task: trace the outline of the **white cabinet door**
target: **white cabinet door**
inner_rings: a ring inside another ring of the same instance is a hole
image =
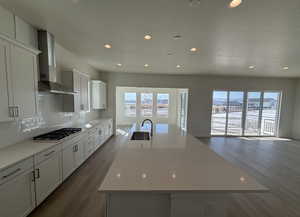
[[[33,171],[29,169],[28,171],[18,176],[4,184],[0,185],[0,217],[24,217],[28,215],[35,207],[35,196],[34,192]]]
[[[35,55],[27,51],[22,48],[16,46],[12,46],[12,54],[11,60],[12,64],[11,77],[14,101],[14,105],[18,108],[18,117],[25,118],[34,116],[37,112],[36,90],[37,84],[37,59]]]
[[[42,162],[38,165],[37,164],[35,172],[36,178],[35,182],[36,186],[36,201],[38,206],[44,199],[45,199],[59,186],[62,181],[61,174],[61,152],[58,152],[53,156],[49,159],[46,160]]]
[[[89,111],[89,78],[85,75],[81,74],[80,77],[80,109],[82,111]]]
[[[100,82],[100,105],[101,109],[106,109],[107,107],[107,96],[106,83],[102,82]]]
[[[85,160],[84,151],[84,145],[81,140],[69,146],[65,149],[63,150],[62,154],[62,158],[63,180],[64,180],[73,173],[73,171],[79,167],[84,161]]]
[[[9,61],[10,63],[10,44],[0,39],[0,103],[0,122],[3,121],[7,121],[12,120],[12,118],[13,114],[10,114],[9,109],[11,97],[9,97],[9,92],[10,94],[8,79],[10,66]]]
[[[93,80],[92,83],[92,105],[93,109],[106,109],[107,104],[106,95],[106,85],[104,82],[97,80]]]
[[[92,108],[95,109],[99,109],[101,108],[100,95],[100,85],[99,81],[92,81],[92,86],[91,90],[92,96]]]
[[[82,141],[80,141],[74,145],[75,149],[74,154],[75,162],[75,166],[74,164],[75,169],[79,167],[84,161],[84,147]]]
[[[14,15],[9,11],[5,9],[1,6],[0,7],[0,33],[11,38],[15,38],[15,28]]]
[[[64,149],[62,153],[63,154],[62,158],[63,172],[63,180],[64,180],[69,176],[70,176],[75,169],[75,164],[76,164],[74,152],[75,152],[75,149],[73,145],[71,145]]]

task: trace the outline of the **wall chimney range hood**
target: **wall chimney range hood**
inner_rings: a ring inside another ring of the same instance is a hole
[[[50,33],[46,31],[42,30],[38,30],[38,46],[41,51],[42,51],[39,56],[39,81],[38,88],[39,86],[39,91],[43,92],[47,92],[57,94],[75,94],[72,89],[64,85],[57,82],[56,62],[55,55],[55,40],[54,36]]]

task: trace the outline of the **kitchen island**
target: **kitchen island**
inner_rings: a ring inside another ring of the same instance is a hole
[[[155,124],[153,136],[150,141],[136,140],[130,140],[132,133],[136,131],[146,131],[149,129],[141,129],[138,125],[134,125],[127,136],[128,138],[122,146],[98,191],[106,193],[106,217],[112,217],[195,217],[226,217],[226,204],[227,198],[232,193],[239,193],[268,192],[267,188],[260,184],[241,169],[233,165],[212,151],[207,145],[203,144],[197,139],[181,130],[176,125],[160,124]]]

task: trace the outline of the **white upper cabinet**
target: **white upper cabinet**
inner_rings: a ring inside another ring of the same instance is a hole
[[[36,48],[38,47],[37,41],[37,30],[32,26],[20,18],[16,16],[15,18],[16,34],[16,40],[26,45]]]
[[[88,76],[84,74],[80,74],[80,110],[83,111],[89,111],[90,107],[89,109],[89,78]]]
[[[8,121],[13,120],[12,117],[13,117],[12,110],[8,109],[10,108],[10,103],[11,97],[9,97],[9,93],[10,93],[9,89],[8,80],[10,66],[9,61],[10,63],[10,44],[0,39],[0,103],[0,122],[3,121]]]
[[[106,109],[107,104],[107,100],[106,93],[107,95],[106,88],[106,83],[97,80],[93,80],[92,83],[92,108],[95,109]]]
[[[34,116],[37,112],[37,59],[36,55],[20,47],[12,45],[11,54],[11,80],[13,95],[13,103],[16,108],[16,117],[21,118],[25,118]]]
[[[15,19],[13,14],[9,11],[0,6],[0,33],[6,36],[11,38],[15,38]]]

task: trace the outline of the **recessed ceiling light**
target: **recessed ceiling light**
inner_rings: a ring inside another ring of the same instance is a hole
[[[104,44],[104,47],[108,49],[112,48],[112,45],[110,44]]]
[[[229,5],[229,8],[234,8],[239,6],[242,2],[242,0],[232,0]]]
[[[175,40],[181,39],[183,37],[181,35],[177,34],[178,35],[174,35],[173,38]]]
[[[194,48],[190,48],[191,53],[192,52],[196,52],[197,50],[197,48],[193,47]]]
[[[181,65],[177,64],[179,65],[176,65],[176,68],[181,68]]]
[[[288,66],[284,66],[283,68],[284,70],[288,70],[290,68]]]
[[[144,39],[147,40],[151,40],[152,38],[152,36],[148,34],[144,36]]]
[[[256,67],[252,65],[248,67],[250,68],[248,69],[254,69]]]
[[[123,65],[121,63],[117,63],[117,66],[121,67]]]
[[[189,5],[192,7],[198,7],[200,4],[201,3],[200,0],[189,0]]]
[[[144,64],[145,69],[146,68],[149,67],[149,64]]]

